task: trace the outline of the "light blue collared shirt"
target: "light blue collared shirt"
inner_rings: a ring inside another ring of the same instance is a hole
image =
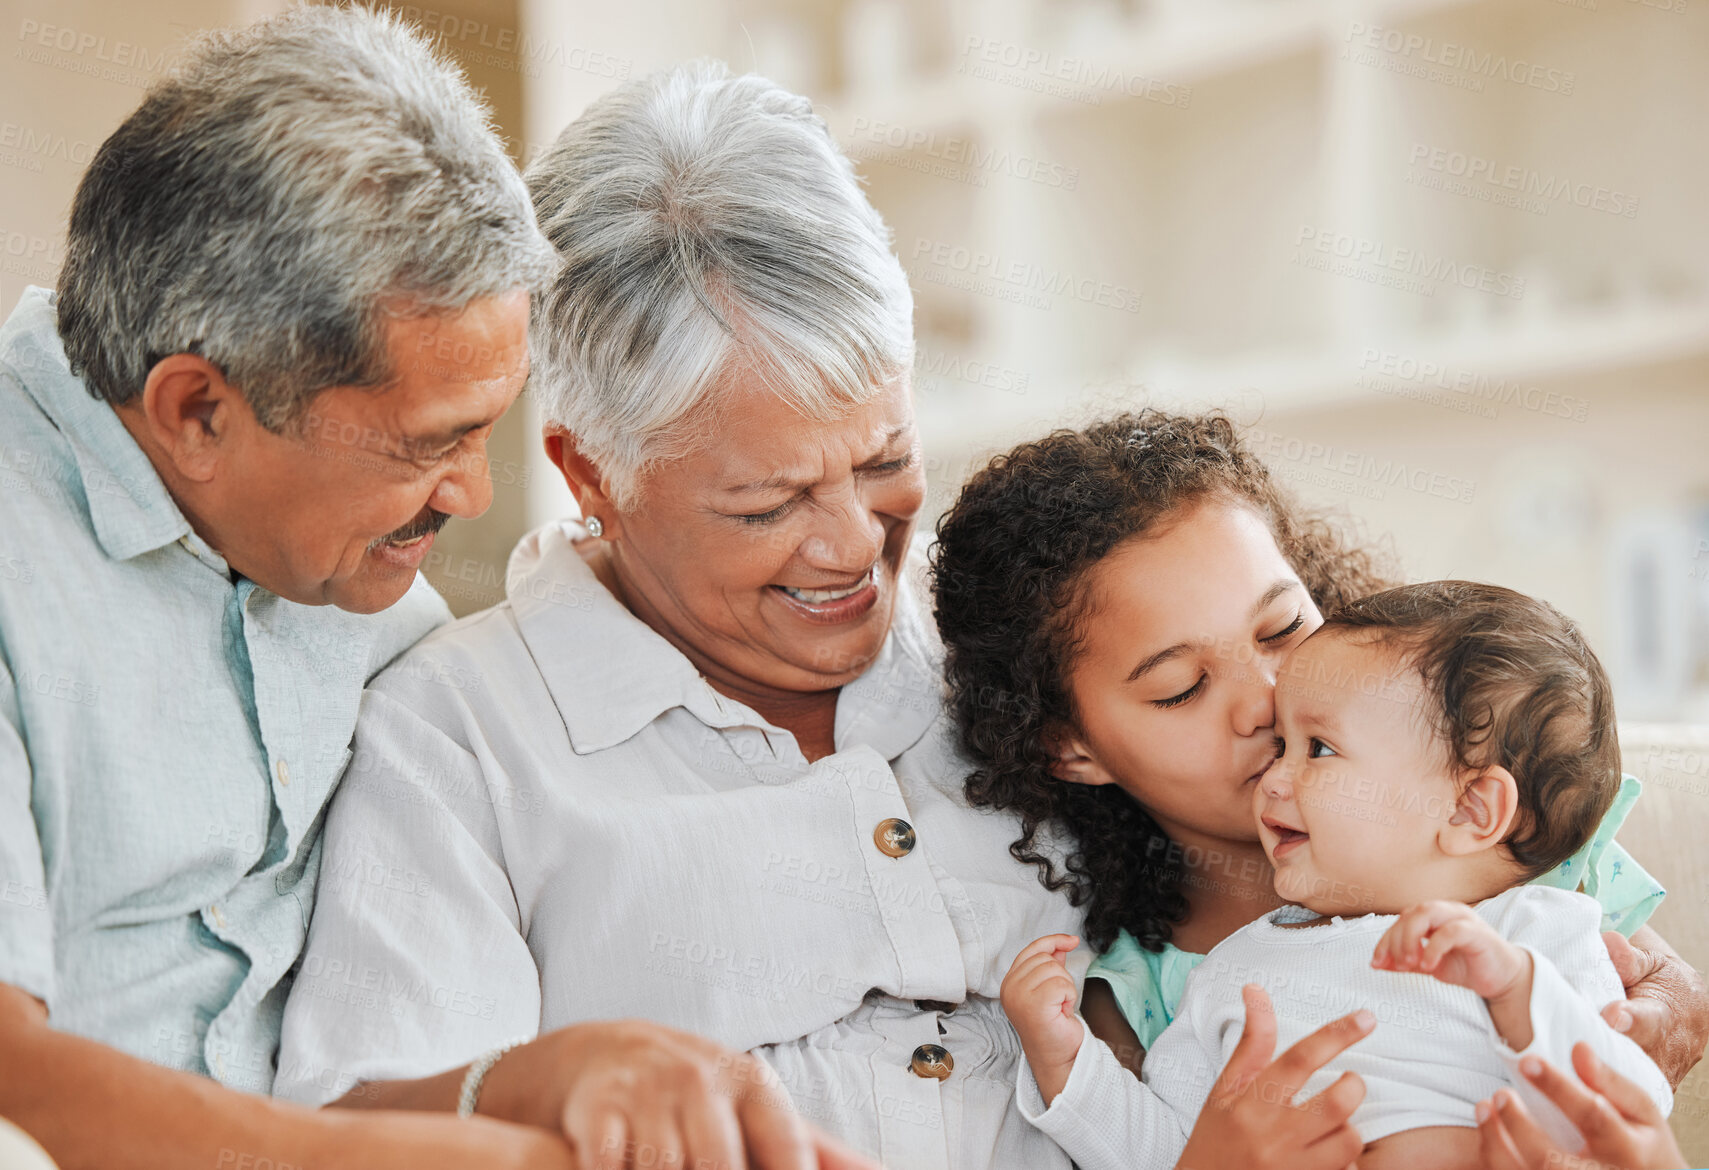
[[[47,1002],[52,1026],[246,1091],[270,1092],[289,974],[302,948],[316,887],[324,806],[345,765],[363,686],[383,666],[450,614],[420,576],[404,599],[378,616],[291,603],[240,577],[194,531],[117,415],[70,372],[55,326],[53,294],[31,287],[0,330],[0,979]]]

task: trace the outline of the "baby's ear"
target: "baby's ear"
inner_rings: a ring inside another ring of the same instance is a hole
[[[1048,729],[1043,740],[1052,757],[1051,772],[1056,778],[1065,782],[1096,786],[1115,784],[1115,779],[1097,760],[1090,748],[1073,728],[1063,725]]]
[[[1465,856],[1497,846],[1504,840],[1518,812],[1519,802],[1516,780],[1508,770],[1496,764],[1463,775],[1461,790],[1453,811],[1439,832],[1439,844],[1444,852],[1454,856]]]

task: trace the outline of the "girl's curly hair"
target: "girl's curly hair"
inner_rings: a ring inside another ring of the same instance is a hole
[[[1063,429],[998,456],[971,478],[939,522],[932,554],[935,618],[945,644],[950,700],[962,743],[978,764],[965,786],[971,804],[1020,813],[1023,834],[1009,848],[1015,859],[1036,865],[1045,888],[1069,891],[1071,905],[1089,904],[1085,932],[1091,947],[1105,950],[1122,928],[1148,949],[1159,951],[1188,912],[1180,858],[1150,814],[1120,787],[1068,784],[1053,777],[1046,732],[1075,720],[1066,680],[1086,599],[1082,587],[1088,571],[1122,542],[1154,530],[1184,507],[1217,495],[1250,506],[1265,519],[1281,550],[1323,612],[1391,585],[1383,558],[1349,543],[1325,516],[1302,511],[1276,484],[1224,414],[1180,415],[1148,409],[1103,420],[1083,430]],[[1047,823],[1064,827],[1075,840],[1063,874],[1038,847],[1035,835]]]

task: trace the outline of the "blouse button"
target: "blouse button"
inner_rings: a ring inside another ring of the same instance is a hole
[[[887,818],[879,823],[874,832],[874,841],[880,851],[893,858],[899,858],[909,853],[915,847],[916,837],[913,827],[906,821],[896,818]]]
[[[953,1071],[954,1063],[952,1056],[945,1048],[935,1044],[923,1044],[916,1048],[912,1056],[911,1067],[914,1074],[922,1078],[942,1080],[947,1079]]]

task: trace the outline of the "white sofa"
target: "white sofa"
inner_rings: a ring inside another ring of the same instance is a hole
[[[1626,770],[1644,781],[1644,790],[1617,839],[1670,892],[1650,923],[1698,971],[1709,971],[1709,828],[1709,725],[1623,724],[1619,731]],[[1709,1062],[1699,1064],[1677,1090],[1671,1122],[1690,1166],[1709,1166]]]

